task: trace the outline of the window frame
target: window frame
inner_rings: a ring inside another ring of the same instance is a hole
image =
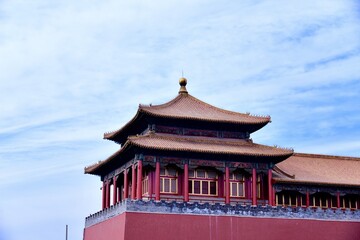
[[[188,178],[189,195],[198,196],[200,196],[217,197],[219,193],[218,184],[218,177],[219,179],[218,173],[214,170],[212,170],[200,168],[200,169],[189,170],[189,180]],[[199,193],[195,193],[195,183],[199,181]],[[213,178],[209,177],[209,172],[213,172],[215,173],[215,177]],[[200,171],[204,172],[204,175],[199,177],[199,175],[198,171]],[[204,193],[204,185],[206,185],[207,183],[207,193]],[[211,193],[213,192],[211,191],[213,188],[212,184],[215,184],[215,193]]]
[[[178,179],[179,173],[178,169],[177,169],[173,167],[166,167],[160,169],[160,193],[163,194],[174,194],[174,195],[178,194],[178,190],[179,188],[178,184]],[[169,191],[165,191],[165,184],[168,180],[169,184]],[[171,174],[169,174],[169,170],[173,170],[175,171],[175,175]],[[172,191],[173,187],[175,188],[175,191]],[[172,185],[175,184],[175,186]]]
[[[142,178],[142,183],[141,181],[142,187],[142,195],[144,196],[149,195],[149,174],[148,172],[144,172]]]
[[[284,190],[285,191],[278,192],[276,193],[275,198],[275,203],[277,206],[292,207],[296,207],[300,206],[301,203],[302,205],[302,200],[301,195],[300,193],[296,191],[292,191]]]
[[[237,172],[232,172],[230,175],[229,181],[230,183],[230,197],[237,198],[245,198],[246,196],[246,178],[244,174],[245,173]],[[239,186],[242,185],[242,195],[239,195]],[[234,184],[236,187],[235,187],[237,195],[233,195],[233,188]],[[241,179],[239,180],[236,178],[236,174],[240,174],[241,175]]]
[[[330,200],[328,199],[332,196],[330,194],[322,192],[317,192],[317,193],[310,195],[310,203],[309,207],[330,208],[331,208],[331,198]],[[320,204],[317,204],[318,203]]]
[[[356,210],[354,209],[359,209],[359,197],[355,195],[351,194],[347,194],[343,196],[340,196],[340,208],[347,209]]]

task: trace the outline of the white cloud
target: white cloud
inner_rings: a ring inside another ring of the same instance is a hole
[[[183,69],[188,81],[188,89],[191,94],[214,105],[232,110],[272,116],[273,122],[252,136],[255,141],[271,145],[276,144],[296,150],[331,154],[358,155],[360,147],[354,137],[359,135],[359,105],[360,75],[358,69],[360,53],[360,19],[355,1],[300,1],[289,3],[285,1],[193,1],[101,1],[69,1],[53,2],[39,1],[1,1],[0,6],[0,165],[1,187],[7,198],[1,208],[14,207],[12,203],[25,198],[30,205],[40,200],[11,189],[28,181],[35,184],[28,188],[46,199],[49,192],[64,201],[57,207],[67,213],[73,206],[63,194],[72,194],[83,207],[95,212],[94,206],[100,199],[92,199],[91,205],[78,196],[79,187],[84,195],[95,198],[94,182],[100,183],[96,177],[82,175],[83,167],[109,156],[119,146],[102,140],[102,133],[117,129],[132,118],[139,103],[163,103],[176,96],[178,89],[177,81]],[[63,217],[49,216],[54,206],[48,203],[38,213],[37,221],[29,229],[40,232],[47,223],[63,225]],[[77,211],[72,217],[81,222],[72,230],[75,238],[81,239],[84,214]],[[52,190],[62,185],[62,175],[80,183]],[[10,228],[9,236],[15,240],[24,238],[12,232],[16,228]],[[21,208],[23,216],[33,216],[33,210]],[[35,239],[47,239],[50,231]],[[6,211],[0,220],[4,221],[10,213]],[[56,176],[51,184],[45,183]]]

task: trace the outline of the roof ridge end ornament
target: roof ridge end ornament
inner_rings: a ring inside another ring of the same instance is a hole
[[[188,92],[186,88],[187,83],[187,79],[183,77],[182,76],[179,80],[180,87],[179,94],[188,94]]]

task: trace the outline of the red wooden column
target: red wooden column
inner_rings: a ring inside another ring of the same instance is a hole
[[[341,204],[340,203],[340,192],[337,192],[337,208],[340,208]]]
[[[105,207],[108,208],[110,207],[110,180],[107,180],[106,185],[106,203]]]
[[[117,176],[114,176],[113,179],[113,202],[114,206],[118,201],[118,197],[117,199],[118,196],[117,191]]]
[[[106,207],[106,181],[103,181],[102,194],[102,209],[105,209]]]
[[[230,171],[228,166],[226,166],[225,169],[225,204],[230,204]]]
[[[256,170],[254,167],[252,170],[252,205],[257,205],[257,183]]]
[[[137,200],[141,200],[142,198],[142,160],[138,160],[137,177]]]
[[[156,162],[155,177],[155,199],[156,201],[160,201],[160,162]]]
[[[183,183],[184,195],[184,202],[188,202],[189,200],[189,176],[188,163],[185,163],[184,166],[184,179]]]
[[[306,193],[306,207],[309,207],[310,205],[310,195],[308,190]]]
[[[272,206],[274,205],[273,200],[273,196],[272,192],[273,188],[272,183],[272,169],[268,169],[268,205]]]
[[[128,197],[128,173],[127,175],[128,170],[126,168],[123,173],[124,175],[124,199],[127,199]]]
[[[131,200],[135,200],[136,198],[136,180],[137,182],[136,173],[136,167],[134,163],[132,166],[132,186],[131,191],[132,189],[131,194]]]

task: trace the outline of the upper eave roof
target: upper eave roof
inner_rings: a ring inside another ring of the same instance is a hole
[[[151,115],[155,116],[159,116],[173,118],[196,120],[202,120],[218,122],[226,122],[240,124],[260,124],[267,123],[271,120],[269,116],[263,117],[240,113],[226,110],[213,106],[202,101],[196,98],[189,94],[179,94],[177,97],[167,103],[153,106],[149,106],[141,105],[140,108],[142,111],[146,112]]]
[[[314,154],[294,153],[292,156],[282,162],[276,164],[280,171],[278,171],[274,168],[276,174],[274,177],[275,182],[286,183],[317,184],[351,186],[360,186],[360,158],[352,157],[335,156]]]
[[[128,122],[124,127],[116,131],[104,134],[104,139],[112,139],[137,120],[143,114],[155,117],[188,120],[192,120],[212,122],[236,124],[241,125],[259,125],[259,129],[271,121],[270,116],[256,116],[225,110],[206,103],[186,93],[180,93],[176,98],[164,104],[158,105],[140,105],[136,114],[133,119]]]
[[[98,168],[114,159],[131,146],[140,147],[138,148],[147,149],[168,151],[189,152],[202,153],[236,155],[240,156],[263,157],[267,158],[270,157],[287,158],[293,154],[293,150],[256,144],[250,140],[238,139],[217,139],[206,137],[194,137],[177,135],[161,134],[157,134],[150,132],[149,134],[129,137],[127,141],[122,148],[107,159],[95,165],[85,168],[85,173],[93,173]]]

